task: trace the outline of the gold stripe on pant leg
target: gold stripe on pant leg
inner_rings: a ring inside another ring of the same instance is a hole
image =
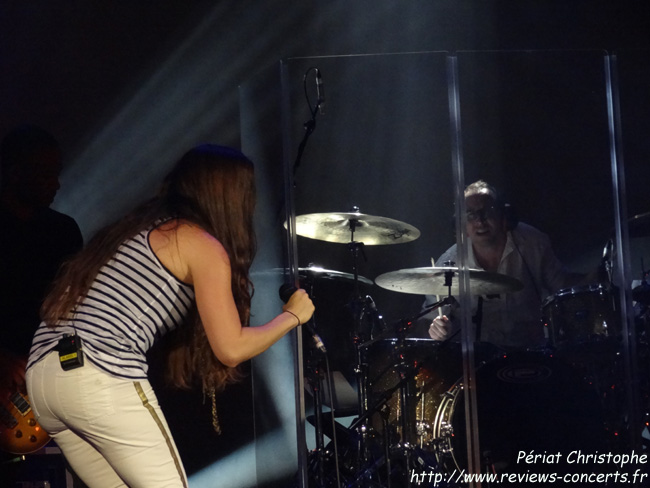
[[[144,407],[149,411],[164,437],[174,461],[176,468],[185,488],[187,488],[187,483],[181,467],[181,464],[173,445],[171,438],[164,425],[154,408],[149,402],[139,382],[134,382],[134,385],[137,392],[142,401]]]

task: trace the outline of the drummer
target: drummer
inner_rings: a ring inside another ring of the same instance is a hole
[[[545,341],[540,315],[541,306],[544,299],[558,290],[576,284],[584,279],[584,275],[569,273],[554,254],[548,236],[532,226],[516,221],[510,213],[509,208],[499,197],[494,187],[480,180],[468,185],[464,192],[466,207],[466,230],[468,238],[468,268],[504,274],[518,279],[525,285],[521,291],[490,296],[472,297],[472,310],[473,322],[478,331],[477,340],[508,348],[527,348],[541,346]],[[428,330],[430,337],[436,340],[444,340],[458,332],[460,311],[457,306],[446,306],[426,316],[431,322]],[[455,243],[436,261],[436,266],[458,266],[457,247]],[[426,296],[425,306],[438,301],[436,296]]]

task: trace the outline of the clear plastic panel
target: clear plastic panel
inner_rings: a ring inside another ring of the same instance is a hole
[[[296,486],[404,486],[415,483],[432,486],[481,486],[482,481],[462,479],[468,473],[497,476],[499,481],[540,482],[540,476],[569,474],[568,483],[583,481],[571,476],[626,473],[630,481],[639,463],[616,467],[611,458],[587,456],[639,454],[648,394],[647,372],[647,303],[631,300],[643,277],[634,240],[646,237],[647,142],[641,125],[633,125],[630,140],[623,136],[641,115],[644,83],[634,76],[648,63],[640,57],[617,60],[604,52],[460,52],[302,58],[285,60],[242,91],[243,148],[260,167],[260,256],[255,269],[257,317],[279,306],[276,288],[286,281],[308,289],[317,307],[312,325],[327,351],[324,355],[305,327],[254,365],[258,479],[264,487],[286,481],[267,458],[268,434],[281,432],[286,446],[295,454]],[[479,258],[464,229],[495,217],[508,224],[507,253],[519,263],[515,272]],[[480,178],[494,186],[500,195],[498,205],[468,209],[462,190]],[[443,313],[453,317],[447,340],[432,340],[429,329],[433,318]],[[277,385],[277,363],[295,369]],[[624,166],[623,153],[630,150],[637,164]],[[274,399],[272,419],[266,414],[269,392]],[[457,303],[440,303],[452,293]],[[445,253],[455,243],[455,256]]]
[[[521,481],[534,482],[544,476],[568,482],[595,482],[590,473],[606,475],[644,467],[637,464],[617,467],[599,457],[580,457],[584,455],[630,454],[640,431],[636,414],[638,397],[629,387],[636,380],[628,362],[636,362],[633,336],[628,329],[627,278],[623,269],[616,270],[616,259],[624,249],[619,223],[624,218],[623,191],[617,177],[623,168],[616,141],[621,132],[612,100],[616,93],[609,56],[602,52],[466,52],[457,54],[457,74],[461,124],[460,132],[464,186],[482,179],[497,189],[497,201],[480,195],[487,190],[476,189],[477,196],[459,199],[469,238],[457,244],[467,257],[465,275],[470,291],[472,336],[479,339],[475,344],[478,439],[476,455],[482,473],[496,473],[501,480],[520,475]],[[523,289],[514,291],[515,284],[495,284],[495,291],[485,295],[471,289],[493,279],[489,272],[515,276]]]
[[[650,142],[647,136],[650,125],[650,95],[647,88],[650,83],[650,53],[646,51],[629,51],[611,55],[608,59],[611,66],[612,83],[613,124],[616,130],[618,183],[620,212],[620,226],[616,235],[618,252],[614,257],[615,272],[621,287],[623,299],[627,314],[627,337],[628,354],[626,363],[627,381],[624,385],[629,413],[630,444],[637,452],[643,449],[647,452],[650,435],[648,428],[650,417],[650,299],[648,295],[648,269],[650,261],[650,194],[648,188],[650,177]]]
[[[251,309],[251,327],[265,323],[281,311],[280,287],[295,282],[294,236],[288,232],[284,224],[293,213],[292,193],[283,153],[283,121],[286,113],[282,95],[282,64],[278,64],[263,71],[240,87],[242,150],[255,164],[257,193],[255,224],[258,248],[251,275],[255,289]],[[300,331],[289,334],[252,361],[254,416],[254,440],[248,451],[247,465],[255,469],[240,470],[240,486],[279,487],[288,486],[296,480],[296,474],[305,463],[306,455],[304,444],[304,408],[302,404],[301,381]]]
[[[311,292],[317,308],[313,324],[327,349],[326,359],[305,337],[305,391],[307,444],[311,448],[309,481],[355,486],[404,486],[411,475],[444,472],[437,458],[435,431],[445,427],[436,424],[437,407],[463,375],[459,343],[434,341],[428,335],[429,320],[419,317],[427,295],[434,295],[430,269],[435,258],[454,241],[454,183],[452,169],[446,52],[295,59],[287,60],[287,78],[290,82],[291,118],[291,162],[295,170],[295,205],[300,284]],[[315,110],[319,93],[325,98],[320,110]],[[334,403],[336,429],[332,428],[331,404]],[[330,379],[335,402],[330,401]],[[301,157],[300,148],[308,134]]]

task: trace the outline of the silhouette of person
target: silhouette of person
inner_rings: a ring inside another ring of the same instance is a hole
[[[13,129],[3,139],[0,148],[1,177],[0,184],[0,282],[0,308],[2,315],[0,322],[0,347],[15,356],[26,358],[35,331],[40,322],[39,309],[47,290],[63,260],[80,250],[83,244],[81,232],[73,218],[50,208],[59,187],[59,177],[62,167],[62,155],[57,141],[47,130],[31,125],[23,125]]]
[[[48,131],[34,125],[20,125],[7,133],[0,144],[0,311],[0,397],[3,409],[11,405],[10,397],[17,392],[25,393],[25,366],[34,333],[40,322],[39,309],[49,287],[63,261],[82,248],[83,241],[80,229],[74,219],[50,208],[59,187],[59,177],[62,167],[62,155],[58,142]],[[13,461],[13,455],[3,452],[0,458],[0,484],[12,485],[29,468]],[[2,446],[6,452],[16,446]]]

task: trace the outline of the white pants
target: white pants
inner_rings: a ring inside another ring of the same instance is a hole
[[[53,438],[78,476],[91,488],[187,488],[187,479],[174,442],[151,385],[145,380],[136,382],[115,378],[94,367],[86,358],[85,366],[64,372],[59,363],[58,352],[53,352],[31,367],[26,376],[29,399],[38,422]]]

